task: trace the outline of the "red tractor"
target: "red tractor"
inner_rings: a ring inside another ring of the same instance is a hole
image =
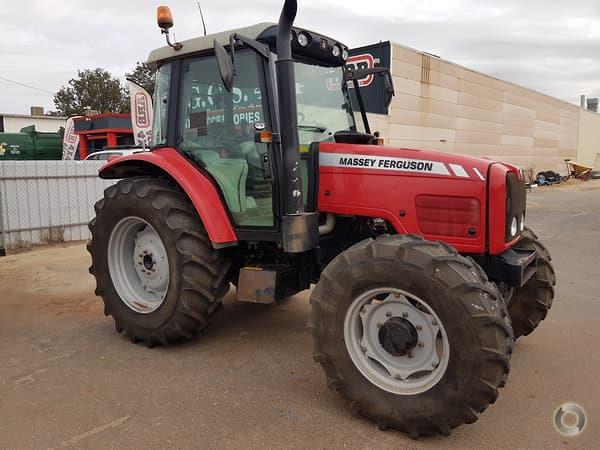
[[[435,152],[383,147],[377,136],[370,133],[359,91],[357,102],[367,133],[357,131],[348,85],[368,75],[384,77],[389,102],[394,91],[389,70],[378,68],[352,72],[343,70],[349,49],[335,39],[293,26],[297,7],[295,0],[286,0],[278,24],[262,24],[172,44],[168,32],[173,22],[167,7],[159,7],[158,21],[169,45],[152,52],[148,61],[157,67],[153,150],[110,161],[99,173],[103,179],[119,179],[95,206],[96,218],[90,222],[92,267],[106,314],[113,316],[118,332],[125,331],[132,341],[152,346],[189,338],[212,321],[232,283],[239,301],[275,303],[316,284],[310,299],[312,310],[309,323],[314,339],[314,359],[323,366],[329,386],[346,398],[352,410],[373,420],[382,428],[392,427],[414,436],[449,432],[453,427],[474,421],[494,401],[507,378],[514,338],[531,333],[545,317],[554,297],[555,276],[548,250],[525,225],[526,199],[524,180],[517,167],[494,161]]]

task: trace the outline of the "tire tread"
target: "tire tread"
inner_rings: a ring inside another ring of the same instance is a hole
[[[146,346],[153,347],[191,338],[197,330],[205,327],[212,321],[214,314],[218,312],[221,299],[228,290],[226,275],[230,266],[230,260],[217,250],[213,249],[205,229],[195,209],[185,194],[172,182],[165,178],[143,177],[132,177],[118,182],[105,190],[104,197],[95,204],[96,217],[90,221],[89,226],[92,237],[87,248],[92,257],[92,263],[88,271],[96,277],[97,287],[95,293],[103,299],[105,306],[105,315],[113,315],[117,329],[125,330],[133,343],[144,342]],[[177,305],[168,320],[154,330],[145,329],[120,323],[114,312],[113,302],[122,300],[113,298],[106,286],[111,282],[109,273],[97,273],[95,261],[96,246],[108,244],[100,241],[97,235],[98,223],[101,222],[107,203],[120,196],[131,197],[149,202],[158,215],[162,215],[166,218],[179,214],[187,219],[178,225],[167,219],[164,222],[172,235],[177,236],[173,251],[177,251],[177,260],[181,262],[181,285]],[[203,276],[193,278],[184,276],[186,266],[191,266],[202,272]],[[185,238],[187,247],[178,245]],[[194,247],[195,252],[187,251],[188,247]]]

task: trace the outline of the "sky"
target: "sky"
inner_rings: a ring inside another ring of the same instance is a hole
[[[580,93],[600,97],[600,1],[596,0],[362,0],[298,0],[299,8],[296,25],[326,34],[352,47],[388,40],[431,53],[466,67],[578,104]],[[39,91],[0,80],[0,113],[29,113],[29,106],[38,105],[54,110],[52,95],[81,69],[101,67],[122,78],[139,61],[145,60],[150,50],[163,45],[164,41],[155,23],[156,2],[147,0],[21,0],[3,3],[0,19],[0,77],[37,87]],[[209,34],[264,21],[277,21],[283,0],[201,0]],[[173,0],[167,3],[173,12],[175,38],[182,40],[200,35],[202,28],[196,0]]]

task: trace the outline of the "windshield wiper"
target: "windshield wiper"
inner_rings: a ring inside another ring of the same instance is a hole
[[[325,127],[313,125],[298,125],[298,128],[303,130],[319,132],[320,133],[324,133],[328,129]]]

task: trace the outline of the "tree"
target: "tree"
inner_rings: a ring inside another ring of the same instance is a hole
[[[68,85],[62,87],[54,96],[54,103],[59,114],[66,116],[77,114],[82,114],[85,108],[89,107],[102,113],[123,113],[129,111],[129,101],[124,88],[119,79],[115,78],[107,71],[100,68],[78,71],[78,77],[68,81]]]
[[[143,62],[137,62],[136,66],[132,72],[126,73],[126,78],[130,79],[145,89],[152,96],[154,92],[155,78],[155,72],[147,63]]]

